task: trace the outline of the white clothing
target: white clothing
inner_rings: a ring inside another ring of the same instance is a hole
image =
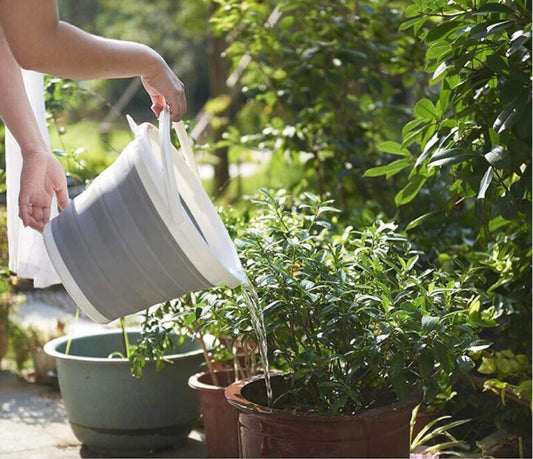
[[[21,151],[17,142],[6,127],[6,175],[7,197],[7,222],[9,254],[9,269],[17,274],[19,278],[34,280],[34,287],[43,288],[61,282],[46,252],[42,235],[29,227],[24,227],[19,217],[18,199],[22,161]],[[50,146],[50,140],[46,122],[46,116],[44,98],[44,82],[43,75],[35,72],[22,70],[25,88],[40,129],[46,142]],[[51,214],[50,219],[58,214],[56,197],[52,201]]]

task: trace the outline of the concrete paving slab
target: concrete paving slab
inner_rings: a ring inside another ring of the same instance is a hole
[[[80,443],[71,430],[59,390],[55,387],[29,382],[9,371],[0,371],[0,458],[18,459],[37,458],[41,459],[56,458],[103,457],[95,453]],[[66,291],[60,288],[26,291],[12,312],[11,318],[26,327],[32,326],[51,336],[56,330],[58,319],[65,324],[65,332],[74,335],[84,334],[107,328],[116,328],[117,323],[106,325],[96,324],[82,314],[75,320],[76,306]],[[203,430],[195,429],[190,435],[186,444],[179,448],[173,448],[154,452],[150,457],[206,457],[205,440]],[[138,323],[134,317],[128,319],[128,325]]]
[[[41,459],[58,458],[103,457],[93,453],[79,442],[70,429],[63,402],[59,392],[51,386],[42,385],[26,382],[9,371],[2,371],[0,375],[0,458],[37,458]],[[190,433],[187,444],[180,448],[173,448],[155,452],[151,457],[206,457],[205,442],[204,434],[199,428]]]

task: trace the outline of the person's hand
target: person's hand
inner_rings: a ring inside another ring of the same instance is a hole
[[[152,109],[157,117],[164,108],[168,107],[170,111],[172,121],[179,121],[186,112],[187,107],[184,84],[180,80],[161,58],[158,62],[155,69],[145,75],[141,79],[143,85],[150,97],[152,102]]]
[[[19,214],[24,226],[28,226],[42,233],[45,225],[49,220],[52,197],[56,194],[59,206],[62,210],[68,205],[69,199],[65,174],[61,165],[57,159],[44,149],[28,152],[23,152],[23,163],[22,167],[19,197]]]

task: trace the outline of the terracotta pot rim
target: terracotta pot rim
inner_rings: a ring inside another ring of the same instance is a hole
[[[199,372],[193,375],[189,378],[188,383],[189,387],[195,390],[212,391],[216,391],[225,390],[227,386],[219,386],[212,384],[207,384],[200,381],[200,378],[205,375],[210,375],[210,372]],[[229,373],[234,374],[234,369],[228,369],[226,370],[215,370],[214,373],[217,374],[225,374]]]
[[[228,403],[243,413],[266,416],[271,416],[275,415],[278,418],[283,418],[289,420],[298,419],[300,423],[302,419],[307,419],[310,421],[325,421],[350,422],[359,419],[378,416],[384,413],[398,410],[413,406],[413,407],[421,401],[421,396],[417,393],[411,394],[408,399],[401,402],[397,401],[386,405],[373,408],[370,408],[353,415],[339,415],[331,417],[324,415],[300,413],[289,412],[285,410],[273,409],[250,401],[242,395],[242,389],[247,385],[264,378],[262,374],[247,379],[234,382],[225,388],[225,396]],[[271,372],[271,377],[282,376],[279,372]]]

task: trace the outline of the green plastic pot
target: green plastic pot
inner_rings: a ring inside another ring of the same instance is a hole
[[[61,337],[48,342],[44,348],[46,353],[56,359],[59,384],[69,422],[74,433],[81,442],[95,452],[113,456],[143,456],[154,450],[172,446],[176,447],[185,442],[199,415],[198,396],[187,384],[189,377],[198,372],[203,359],[202,352],[196,342],[188,339],[179,345],[175,338],[176,345],[171,354],[165,357],[169,362],[158,372],[154,361],[147,361],[142,378],[138,379],[131,376],[129,360],[120,358],[107,358],[111,353],[122,350],[122,333],[119,329],[100,333],[73,337],[68,356],[65,351],[69,337]],[[140,332],[128,330],[129,343],[136,343]]]

